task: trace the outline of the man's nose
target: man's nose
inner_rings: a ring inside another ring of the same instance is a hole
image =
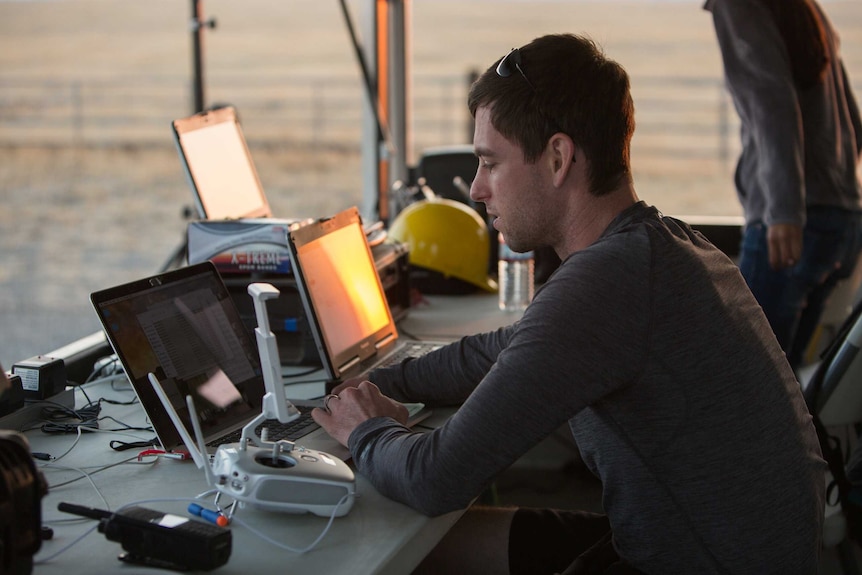
[[[481,173],[481,170],[477,170],[477,173],[470,187],[469,195],[472,200],[478,202],[484,202],[483,198],[487,197],[486,190]]]

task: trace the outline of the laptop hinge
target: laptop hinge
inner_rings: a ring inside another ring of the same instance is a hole
[[[378,350],[390,344],[396,339],[396,335],[390,333],[388,336],[377,342],[376,342],[375,346]]]
[[[339,373],[344,373],[355,365],[359,364],[361,360],[358,356],[354,356],[351,360],[341,365],[339,369]]]

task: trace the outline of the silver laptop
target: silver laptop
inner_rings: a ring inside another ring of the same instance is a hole
[[[290,231],[288,244],[293,272],[306,316],[328,380],[328,389],[343,380],[367,374],[373,368],[396,363],[408,357],[419,356],[444,346],[448,342],[411,340],[400,338],[384,292],[357,208],[352,207],[329,218],[319,220]]]
[[[91,293],[91,299],[109,341],[118,357],[163,448],[167,451],[183,447],[182,439],[148,380],[150,371],[158,378],[187,429],[192,429],[185,395],[193,397],[205,442],[213,452],[219,444],[237,442],[243,426],[260,414],[265,388],[258,351],[239,315],[234,303],[214,265],[208,261]],[[349,458],[349,453],[310,418],[310,407],[317,403],[294,401],[303,416],[286,426],[273,419],[265,422],[270,440],[288,439],[344,459]]]
[[[212,220],[271,217],[271,210],[250,154],[235,108],[226,106],[201,112],[172,122],[174,140],[189,184],[192,189],[199,217]]]

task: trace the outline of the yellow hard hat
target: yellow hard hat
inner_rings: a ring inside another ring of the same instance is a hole
[[[447,278],[456,278],[488,291],[497,292],[497,283],[488,277],[490,240],[486,224],[475,210],[463,203],[439,197],[435,197],[410,204],[398,214],[389,229],[389,236],[409,246],[409,264],[438,272]]]

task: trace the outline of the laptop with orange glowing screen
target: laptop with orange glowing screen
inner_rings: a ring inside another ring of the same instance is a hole
[[[335,215],[292,230],[289,234],[291,265],[304,308],[330,387],[337,382],[367,374],[371,369],[399,362],[408,357],[416,357],[443,346],[446,342],[419,341],[400,338],[386,298],[357,208],[352,207]]]

